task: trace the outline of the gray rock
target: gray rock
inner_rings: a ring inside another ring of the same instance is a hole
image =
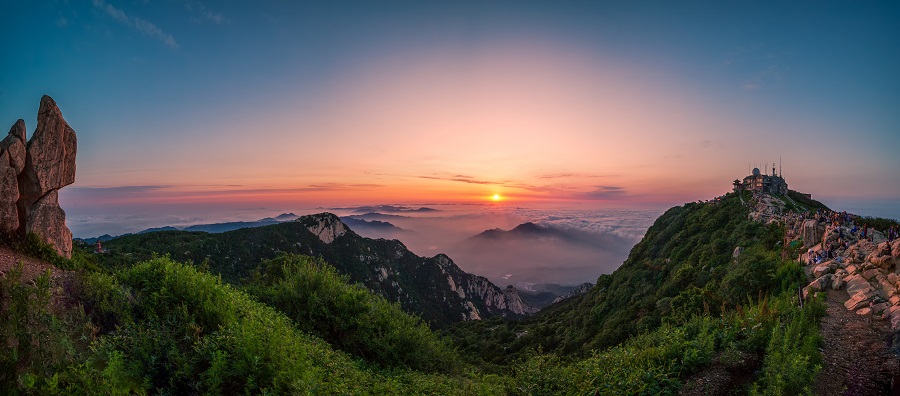
[[[8,152],[10,165],[15,169],[15,173],[18,174],[24,169],[26,153],[25,126],[23,119],[19,119],[11,128],[8,135],[0,143],[0,151],[4,151]]]
[[[38,117],[37,127],[27,146],[25,164],[24,169],[20,176],[20,193],[23,207],[32,205],[48,193],[73,183],[75,179],[77,142],[75,132],[64,120],[61,113],[53,99],[46,95],[42,97]]]
[[[39,235],[42,241],[48,243],[53,244],[60,255],[67,258],[71,257],[72,249],[72,235],[65,223],[65,212],[58,206],[58,194],[56,190],[53,190],[29,208],[26,213],[25,233],[32,232]]]
[[[17,207],[17,203],[19,195],[16,170],[10,165],[9,151],[0,151],[0,231],[10,234],[16,232],[19,228],[19,217]]]

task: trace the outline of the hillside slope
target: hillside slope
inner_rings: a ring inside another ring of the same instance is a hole
[[[254,228],[246,228],[218,234],[176,231],[159,232],[127,236],[108,241],[105,245],[111,252],[102,256],[102,260],[112,266],[149,259],[154,253],[167,254],[177,261],[190,261],[220,275],[229,283],[240,284],[256,269],[262,259],[271,259],[282,253],[295,253],[321,257],[349,277],[350,281],[359,283],[390,301],[397,302],[408,312],[415,313],[433,325],[443,325],[462,320],[480,319],[494,316],[517,317],[536,311],[523,302],[513,286],[502,289],[485,278],[463,272],[448,256],[440,254],[430,258],[420,257],[412,253],[398,240],[370,239],[359,236],[332,214],[305,215],[295,221]]]

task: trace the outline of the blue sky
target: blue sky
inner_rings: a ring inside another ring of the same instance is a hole
[[[88,1],[11,2],[0,9],[9,18],[0,28],[0,48],[6,57],[0,77],[0,121],[10,124],[23,117],[31,132],[40,95],[51,94],[79,135],[78,180],[62,198],[78,214],[100,198],[90,194],[102,190],[104,207],[119,206],[124,209],[191,202],[213,195],[216,202],[239,204],[297,201],[320,204],[402,202],[446,198],[456,203],[498,193],[517,201],[594,199],[611,207],[650,202],[662,205],[709,198],[727,191],[731,180],[743,176],[749,163],[783,160],[790,187],[813,194],[835,208],[900,218],[900,30],[900,2],[742,2],[235,2],[94,0]],[[259,191],[284,191],[267,196]]]

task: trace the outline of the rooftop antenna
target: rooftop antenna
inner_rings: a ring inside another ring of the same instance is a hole
[[[782,167],[782,159],[780,155],[779,160],[779,176],[783,178]]]

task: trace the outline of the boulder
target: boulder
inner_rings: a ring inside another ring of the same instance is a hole
[[[874,293],[857,292],[849,299],[844,303],[845,307],[849,310],[855,311],[861,308],[868,306],[868,303],[874,295]]]
[[[19,219],[17,205],[19,194],[17,180],[17,174],[14,168],[10,163],[10,156],[8,151],[0,151],[0,231],[9,234],[16,232],[19,228]]]
[[[822,276],[821,276],[811,282],[804,288],[803,293],[803,297],[806,298],[811,293],[825,290],[832,283],[833,274],[827,274]]]
[[[804,246],[809,247],[813,246],[821,242],[824,230],[824,225],[820,226],[818,221],[814,219],[810,219],[805,221],[802,226],[802,230],[801,230]]]
[[[44,242],[52,244],[61,256],[71,257],[72,245],[72,235],[65,223],[65,212],[58,206],[58,189],[75,182],[75,159],[77,147],[75,132],[66,122],[53,99],[45,95],[41,99],[36,128],[30,140],[26,142],[26,133],[24,121],[20,119],[14,124],[9,133],[0,143],[0,231],[10,234],[36,233]]]
[[[881,273],[878,269],[874,268],[863,271],[862,275],[866,280],[870,280],[874,278]]]
[[[888,281],[887,277],[883,275],[877,275],[876,279],[878,286],[882,291],[886,298],[887,297],[897,294],[897,290],[896,285]]]
[[[76,166],[75,161],[77,142],[75,132],[64,120],[61,113],[53,99],[45,95],[41,99],[36,128],[32,137],[27,146],[24,170],[20,176],[20,199],[23,207],[32,205],[48,193],[74,183]]]
[[[19,119],[11,128],[7,136],[0,143],[0,151],[8,151],[10,164],[17,174],[21,173],[25,166],[26,148],[26,142],[25,137],[26,135],[25,124],[23,120]]]
[[[857,274],[843,278],[846,283],[848,293],[852,295],[860,291],[868,292],[869,291],[874,290],[869,283],[864,278]]]
[[[65,212],[58,206],[58,192],[53,190],[29,208],[26,212],[25,232],[38,234],[43,242],[53,244],[60,255],[67,258],[71,257],[72,247],[72,235],[65,223]]]
[[[813,269],[813,276],[817,278],[834,271],[834,268],[832,267],[833,261],[823,262],[825,263],[820,264]]]
[[[891,329],[895,331],[900,329],[900,309],[896,309],[898,310],[894,310],[890,313],[890,317]]]
[[[896,295],[894,295],[889,298],[889,302],[893,305],[900,305],[900,296]]]
[[[844,283],[843,278],[840,276],[834,276],[832,281],[832,285],[831,286],[833,290],[839,290],[843,287]]]
[[[871,309],[873,314],[876,315],[880,316],[892,306],[888,303],[886,302],[883,302],[872,305]]]
[[[735,248],[732,256],[735,260],[739,258],[744,249],[743,247],[739,246]]]
[[[863,308],[856,310],[856,314],[858,315],[865,316],[871,316],[873,312],[872,308],[866,307],[864,308]]]

